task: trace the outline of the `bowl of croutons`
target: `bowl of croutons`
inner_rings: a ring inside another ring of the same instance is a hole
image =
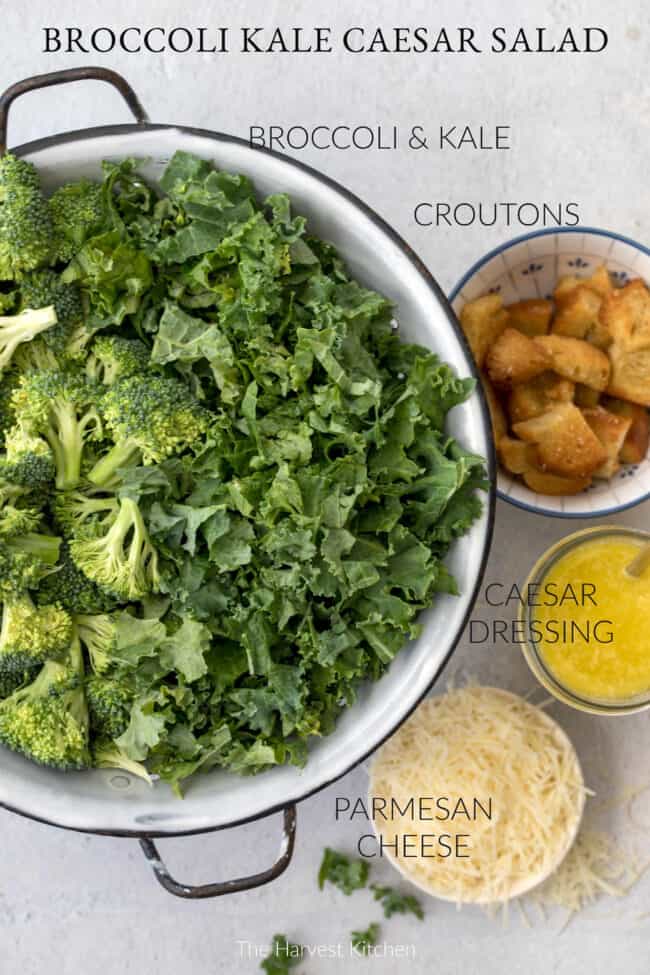
[[[449,297],[478,367],[490,411],[499,466],[497,488],[500,497],[521,507],[544,514],[565,517],[599,516],[622,510],[650,498],[650,288],[650,248],[608,231],[590,228],[563,228],[537,232],[515,239],[486,255],[466,273]]]

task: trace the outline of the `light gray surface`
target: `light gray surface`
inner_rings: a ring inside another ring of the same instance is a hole
[[[317,153],[300,154],[365,198],[403,234],[429,264],[444,288],[450,288],[471,261],[519,230],[471,228],[441,232],[416,228],[411,218],[412,206],[421,199],[578,201],[583,221],[642,238],[647,231],[647,158],[650,93],[647,80],[647,16],[640,2],[529,3],[515,15],[512,4],[438,3],[355,4],[275,3],[234,2],[221,9],[198,0],[191,10],[172,2],[114,3],[56,4],[36,3],[4,12],[0,88],[31,73],[95,61],[121,70],[134,85],[153,119],[216,128],[246,136],[249,124],[330,122],[424,124],[512,124],[514,149],[507,153]],[[0,883],[1,971],[66,975],[96,967],[107,974],[256,972],[258,963],[238,958],[238,938],[263,945],[277,929],[308,942],[344,942],[348,931],[379,917],[368,896],[316,892],[314,877],[324,843],[352,850],[360,827],[334,823],[334,797],[364,795],[367,777],[362,769],[300,806],[297,850],[293,866],[274,886],[219,901],[196,904],[176,902],[156,887],[134,843],[62,833],[1,812]],[[211,24],[231,24],[396,23],[602,25],[610,31],[610,48],[605,56],[255,56],[50,56],[40,54],[40,26],[53,23],[82,26],[142,24]],[[561,916],[528,929],[514,916],[507,931],[477,912],[429,902],[424,924],[395,918],[383,928],[388,941],[415,945],[415,963],[347,961],[306,963],[299,972],[403,971],[564,973],[646,972],[649,964],[648,879],[622,902],[604,901],[558,936]],[[650,713],[615,721],[581,716],[558,706],[554,711],[576,740],[589,783],[605,796],[647,782]],[[229,877],[259,867],[276,853],[278,817],[229,833],[160,844],[180,878],[196,881]],[[94,84],[29,96],[16,104],[11,118],[11,143],[96,122],[128,121],[118,96]],[[577,525],[540,519],[500,504],[488,580],[520,581],[545,546]],[[442,681],[458,672],[522,692],[534,686],[515,647],[472,647],[464,640]],[[605,819],[642,861],[650,856],[650,811],[641,799],[634,807],[634,820],[646,823],[646,832],[632,829],[624,809],[610,809]],[[612,519],[624,524],[647,525],[650,504]],[[391,875],[385,864],[377,876]]]

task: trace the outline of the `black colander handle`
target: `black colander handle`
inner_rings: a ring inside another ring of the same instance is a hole
[[[96,66],[85,66],[66,69],[34,76],[18,82],[7,88],[0,97],[0,154],[7,150],[7,129],[9,109],[16,98],[26,93],[48,87],[73,82],[89,80],[103,81],[111,85],[121,94],[138,123],[145,124],[148,120],[148,116],[134,91],[124,77],[112,69]]]
[[[283,809],[283,834],[279,854],[275,862],[267,869],[247,877],[195,886],[181,883],[174,879],[160,856],[158,849],[152,838],[145,837],[140,840],[141,847],[158,881],[167,892],[175,896],[187,899],[205,899],[248,890],[268,883],[278,878],[286,869],[291,861],[295,842],[296,820],[296,807],[292,804]]]

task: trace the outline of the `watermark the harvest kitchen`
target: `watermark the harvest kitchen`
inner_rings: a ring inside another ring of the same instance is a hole
[[[339,960],[357,957],[398,959],[407,961],[416,959],[416,949],[414,943],[380,942],[374,945],[367,945],[362,949],[350,942],[345,943],[341,942],[302,944],[261,944],[245,940],[237,940],[236,944],[238,959],[248,961],[260,961],[274,954],[280,961],[293,959],[303,961],[311,959]]]

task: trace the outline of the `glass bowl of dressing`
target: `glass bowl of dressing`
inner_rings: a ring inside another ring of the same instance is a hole
[[[579,710],[607,715],[628,714],[650,708],[650,565],[635,576],[626,570],[650,540],[650,533],[611,525],[588,528],[565,537],[544,553],[533,568],[523,589],[519,612],[519,634],[524,655],[531,669],[542,685],[561,701]]]

